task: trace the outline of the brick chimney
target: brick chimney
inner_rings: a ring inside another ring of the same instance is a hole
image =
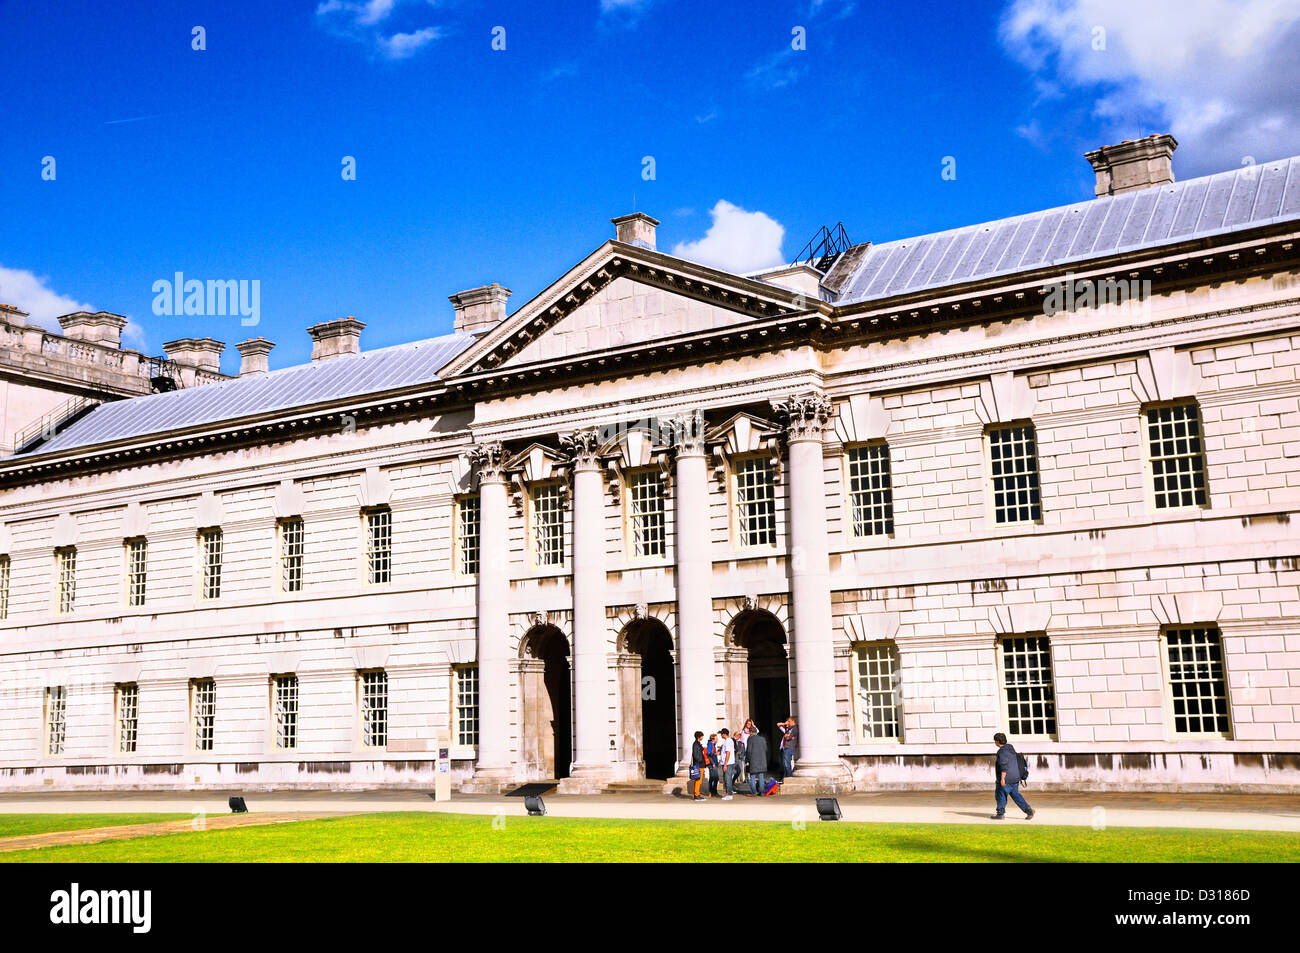
[[[239,343],[235,345],[241,356],[241,363],[239,373],[241,377],[267,373],[269,369],[268,358],[269,353],[276,345],[259,336]]]
[[[313,341],[311,357],[312,361],[324,360],[344,356],[361,354],[360,336],[365,324],[356,320],[352,315],[345,318],[320,323],[307,329]]]
[[[178,364],[197,368],[201,370],[219,373],[220,356],[226,346],[222,342],[209,338],[196,339],[184,338],[163,344],[163,349],[168,359]]]
[[[1172,155],[1178,143],[1170,134],[1153,134],[1140,140],[1127,140],[1119,144],[1104,146],[1085,155],[1096,173],[1096,196],[1114,195],[1149,187],[1171,184],[1175,181],[1172,166]]]
[[[121,347],[121,332],[128,321],[124,316],[102,311],[97,313],[79,312],[57,317],[66,337],[75,340],[93,343],[98,343],[117,348]]]
[[[652,250],[656,249],[656,236],[655,229],[661,223],[646,214],[637,212],[610,220],[616,227],[616,241],[634,245]]]
[[[506,318],[506,302],[512,291],[498,284],[494,283],[489,285],[471,289],[449,296],[455,310],[454,329],[456,333],[479,334],[486,333]]]
[[[30,314],[21,310],[14,305],[6,304],[0,304],[0,324],[6,324],[15,327],[22,327],[26,325],[26,319]]]

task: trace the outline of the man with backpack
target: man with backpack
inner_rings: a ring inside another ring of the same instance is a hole
[[[751,790],[753,796],[764,796],[767,786],[766,777],[769,750],[766,738],[754,726],[745,747],[747,763],[747,769]]]
[[[1019,792],[1018,785],[1028,778],[1027,760],[1016,752],[1013,746],[1009,744],[1004,733],[999,732],[994,735],[994,741],[998,748],[995,763],[995,796],[997,813],[990,819],[999,820],[1004,819],[1008,796],[1025,814],[1027,819],[1032,819],[1035,813],[1031,806]]]

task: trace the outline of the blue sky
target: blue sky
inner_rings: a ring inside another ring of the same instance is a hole
[[[693,251],[737,266],[793,256],[820,225],[843,221],[853,241],[883,241],[1090,198],[1093,177],[1081,153],[1100,144],[1163,130],[1179,136],[1176,171],[1181,178],[1298,153],[1295,56],[1300,4],[1271,0],[1014,0],[1006,3],[696,2],[685,0],[577,0],[563,4],[345,0],[262,3],[0,3],[5,145],[0,151],[0,299],[26,306],[43,320],[83,305],[130,315],[134,345],[155,354],[173,337],[212,336],[230,344],[256,334],[277,342],[272,368],[307,360],[310,324],[351,314],[366,322],[366,348],[446,333],[452,323],[447,294],[496,280],[514,290],[513,310],[612,234],[609,218],[638,209],[660,218],[659,248],[694,242]],[[179,271],[192,278],[257,279],[261,284],[261,324],[242,328],[239,319],[155,316],[152,284]],[[344,155],[356,157],[356,181],[340,176]],[[194,26],[205,28],[206,50],[191,49]],[[956,179],[940,176],[946,155],[956,159]],[[791,48],[795,26],[806,31],[806,49]],[[41,178],[45,156],[55,159],[55,180]],[[228,346],[222,368],[236,370],[239,355]],[[497,26],[505,28],[505,50],[491,49]],[[654,159],[654,179],[642,178],[647,155]]]

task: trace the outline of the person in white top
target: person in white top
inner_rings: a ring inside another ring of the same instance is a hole
[[[736,773],[736,748],[735,743],[730,736],[729,729],[723,728],[720,732],[720,740],[717,746],[719,769],[722,775],[724,784],[724,800],[732,800]]]

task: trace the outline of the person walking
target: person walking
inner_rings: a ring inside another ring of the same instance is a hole
[[[762,796],[765,792],[769,752],[767,740],[755,726],[747,741],[746,748],[747,768],[752,796]]]
[[[788,716],[785,722],[778,724],[778,728],[782,729],[782,735],[780,746],[782,761],[782,775],[780,781],[783,785],[785,779],[793,774],[793,764],[797,743],[798,731],[796,720],[793,716]]]
[[[994,735],[997,752],[995,763],[995,790],[996,812],[991,819],[998,820],[1004,819],[1008,796],[1025,814],[1027,819],[1033,819],[1035,812],[1023,796],[1019,792],[1018,787],[1022,780],[1019,758],[1013,746],[1009,744],[1004,733],[999,732]]]
[[[736,769],[736,746],[729,733],[729,729],[723,728],[720,733],[720,740],[718,745],[719,757],[719,767],[722,775],[724,794],[722,800],[731,800],[734,794]]]
[[[718,766],[717,741],[717,733],[709,735],[705,753],[708,765],[709,783],[708,781],[709,797],[715,798],[719,797],[718,790],[718,783],[720,778]]]
[[[695,731],[692,745],[691,762],[689,772],[690,788],[694,802],[706,800],[700,792],[704,781],[704,770],[706,766],[706,756],[702,740],[704,736],[703,731]]]

